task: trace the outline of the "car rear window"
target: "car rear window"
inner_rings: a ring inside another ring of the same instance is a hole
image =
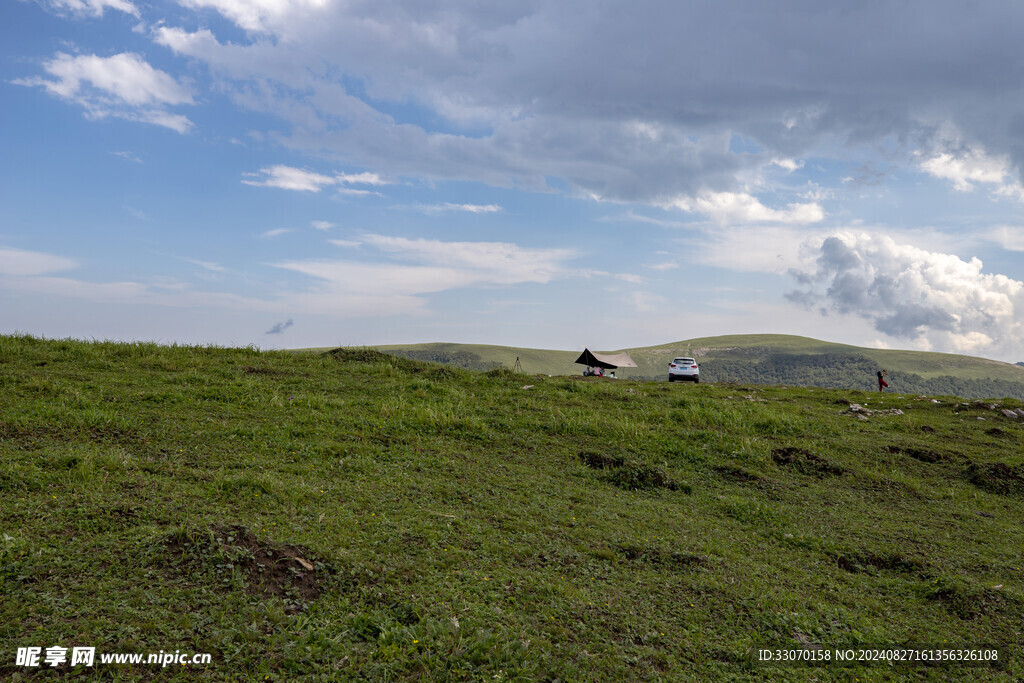
[[[693,364],[695,363],[694,359],[690,358],[676,358],[673,362],[677,364]]]

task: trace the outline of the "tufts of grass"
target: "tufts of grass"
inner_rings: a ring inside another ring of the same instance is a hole
[[[1020,402],[975,403],[841,390],[556,378],[493,370],[475,373],[359,348],[300,354],[242,349],[53,341],[9,335],[0,339],[0,638],[17,646],[95,646],[100,652],[210,651],[215,662],[204,670],[91,669],[28,672],[0,660],[0,677],[13,680],[68,676],[131,680],[849,680],[849,670],[807,666],[769,672],[751,663],[750,649],[762,643],[788,647],[898,643],[1018,643],[1024,616],[1021,584],[1023,425],[1000,412]],[[865,678],[1020,679],[1019,657],[997,669],[865,670]],[[854,401],[874,411],[862,421],[847,408]]]

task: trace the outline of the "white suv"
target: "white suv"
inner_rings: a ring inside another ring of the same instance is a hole
[[[679,357],[674,359],[669,365],[668,381],[672,382],[677,380],[699,382],[699,367],[694,358]]]

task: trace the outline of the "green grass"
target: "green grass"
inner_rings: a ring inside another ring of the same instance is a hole
[[[0,347],[0,678],[42,680],[70,674],[13,666],[18,646],[95,646],[101,652],[209,652],[214,661],[206,667],[98,666],[77,670],[85,680],[814,680],[1016,680],[1021,678],[1024,474],[1024,425],[981,403],[851,391],[729,385],[691,385],[472,372],[352,348],[326,354],[62,341],[6,336]],[[767,668],[750,662],[755,645],[799,647],[805,642],[847,647],[870,644],[1007,644],[1015,657],[998,668]],[[886,411],[862,420],[847,410],[851,402]]]

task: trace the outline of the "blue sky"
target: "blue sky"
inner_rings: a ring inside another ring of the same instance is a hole
[[[450,341],[552,348],[619,348],[729,333],[787,333],[868,346],[957,352],[1011,361],[1024,360],[1024,185],[1024,86],[1019,38],[1024,9],[1019,3],[825,3],[536,1],[488,4],[453,0],[186,0],[144,3],[125,0],[9,0],[0,7],[0,333],[271,348]]]

